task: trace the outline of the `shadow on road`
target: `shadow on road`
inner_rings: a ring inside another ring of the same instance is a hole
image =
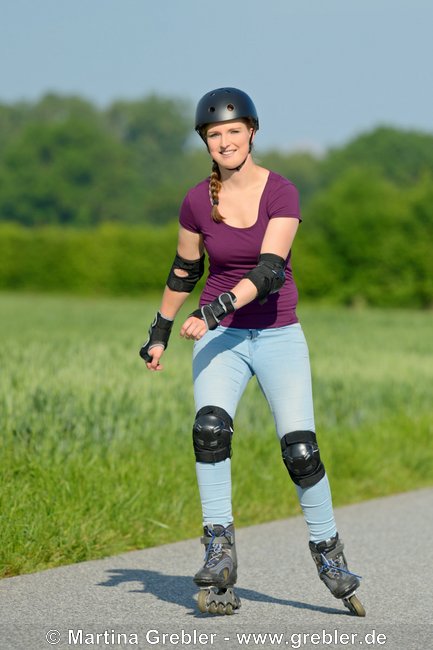
[[[142,589],[133,589],[130,593],[150,593],[158,599],[164,601],[178,604],[197,616],[204,616],[196,611],[194,597],[198,590],[190,576],[182,576],[166,575],[157,571],[138,569],[109,569],[110,577],[104,582],[98,584],[98,586],[115,587],[120,584],[129,582],[142,584]],[[295,608],[332,614],[337,614],[345,616],[350,615],[348,611],[327,607],[321,607],[298,601],[278,598],[253,590],[236,587],[236,592],[242,600],[263,602],[273,604],[277,604]]]

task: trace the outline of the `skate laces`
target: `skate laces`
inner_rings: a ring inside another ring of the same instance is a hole
[[[220,556],[222,549],[222,544],[219,543],[217,544],[214,543],[214,539],[218,536],[223,536],[227,529],[224,529],[221,534],[217,534],[213,529],[212,531],[211,538],[208,545],[205,555],[204,562],[206,566],[212,565]]]
[[[320,555],[322,562],[322,566],[318,573],[321,573],[325,571],[330,574],[331,577],[337,577],[339,572],[347,574],[355,577],[362,580],[361,576],[354,573],[349,570],[342,567],[334,560],[330,559],[330,560],[326,557],[324,553],[321,553]]]
[[[219,559],[221,552],[222,548],[222,544],[214,544],[211,549],[207,551],[207,557],[205,557],[205,562],[206,566],[211,566],[215,561]]]

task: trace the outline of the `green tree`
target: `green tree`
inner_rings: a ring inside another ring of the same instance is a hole
[[[351,166],[364,167],[370,170],[372,177],[375,173],[402,187],[416,183],[426,171],[433,170],[433,135],[426,133],[383,126],[359,136],[343,147],[329,151],[323,162],[321,173],[323,186],[333,182]]]
[[[308,152],[295,152],[288,154],[277,151],[269,151],[257,157],[257,162],[291,180],[297,187],[300,193],[301,201],[303,206],[307,204],[319,186],[321,179],[321,160]]]
[[[137,184],[131,159],[127,151],[106,132],[83,120],[70,119],[64,122],[43,124],[30,123],[23,130],[20,137],[11,142],[4,153],[3,162],[0,169],[0,213],[4,221],[14,221],[28,226],[59,223],[66,225],[92,225],[102,221],[119,220],[133,220],[134,214],[139,208],[132,204]]]
[[[195,165],[195,156],[188,146],[191,135],[191,110],[189,104],[183,100],[163,98],[153,95],[137,101],[116,101],[104,112],[104,119],[110,131],[130,151],[133,165],[139,176],[139,195],[145,221],[160,225],[174,220],[177,215],[180,203],[188,187],[200,179],[195,178],[190,165]]]
[[[5,147],[16,138],[20,136],[28,124],[45,124],[62,123],[71,119],[76,119],[82,121],[102,124],[102,120],[96,108],[89,102],[77,96],[60,96],[53,93],[45,94],[36,104],[28,102],[19,102],[9,105],[0,103],[0,160],[3,155]]]
[[[20,102],[12,105],[0,104],[0,161],[2,157],[4,150],[8,143],[20,134],[25,123],[29,121],[30,105],[24,102]]]
[[[314,254],[320,258],[320,276],[316,279],[306,272],[304,282],[313,288],[312,295],[349,304],[363,303],[385,306],[421,306],[422,302],[418,293],[418,272],[413,263],[413,252],[420,236],[419,226],[414,223],[414,216],[407,192],[378,176],[371,176],[368,170],[351,168],[331,186],[316,196],[309,207],[302,238],[304,247],[308,249],[309,256],[314,259]],[[417,194],[418,207],[426,207],[425,198]],[[323,279],[329,272],[330,282]]]
[[[173,174],[182,157],[191,133],[191,126],[188,114],[188,105],[184,100],[166,99],[152,95],[142,100],[136,101],[118,101],[112,104],[105,113],[105,118],[110,129],[118,138],[134,152],[140,170],[143,174],[143,183],[151,188],[157,183],[164,184],[168,181],[173,182]]]
[[[408,201],[410,206],[412,218],[405,231],[406,242],[411,254],[411,265],[417,281],[414,290],[414,299],[415,303],[431,309],[433,305],[433,257],[432,253],[433,231],[433,174],[426,172],[418,184],[411,189],[408,194]]]

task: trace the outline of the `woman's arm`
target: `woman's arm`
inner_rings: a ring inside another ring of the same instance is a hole
[[[261,248],[261,254],[266,253],[271,253],[280,257],[286,259],[292,246],[299,224],[298,218],[277,217],[270,220],[264,236]],[[243,278],[235,285],[231,291],[236,296],[235,309],[238,309],[253,301],[257,296],[257,289],[253,282],[247,278]],[[180,334],[186,338],[198,340],[206,333],[207,329],[206,323],[202,319],[190,316],[182,326]]]
[[[261,248],[261,254],[266,253],[271,253],[277,255],[285,260],[288,255],[295,237],[299,223],[297,218],[278,217],[270,220],[265,233]],[[232,290],[236,297],[236,310],[257,298],[257,290],[254,284],[247,278],[241,280]]]
[[[201,235],[192,232],[180,227],[179,230],[177,250],[178,255],[184,259],[194,261],[200,259],[203,254],[204,248]],[[173,320],[183,305],[190,293],[185,291],[175,291],[166,286],[163,293],[159,313],[166,319]],[[163,368],[159,362],[164,352],[164,348],[161,344],[151,347],[148,353],[152,358],[152,362],[146,362],[148,370],[162,370]],[[188,276],[188,272],[181,269],[174,268],[174,274],[180,278]]]
[[[178,255],[186,260],[199,260],[203,254],[204,249],[202,235],[191,232],[180,226],[179,230],[177,250]],[[163,295],[161,303],[160,311],[165,317],[173,320],[180,309],[188,297],[190,292],[180,291],[174,291],[166,285]],[[188,272],[181,269],[175,269],[174,272],[176,276],[180,278],[188,276]]]

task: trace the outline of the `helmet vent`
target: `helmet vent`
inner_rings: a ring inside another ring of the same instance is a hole
[[[210,106],[212,107],[209,107],[209,112],[213,113],[216,110],[214,106]]]
[[[232,112],[235,108],[233,104],[228,104],[227,106],[227,110],[231,112],[231,110]]]

